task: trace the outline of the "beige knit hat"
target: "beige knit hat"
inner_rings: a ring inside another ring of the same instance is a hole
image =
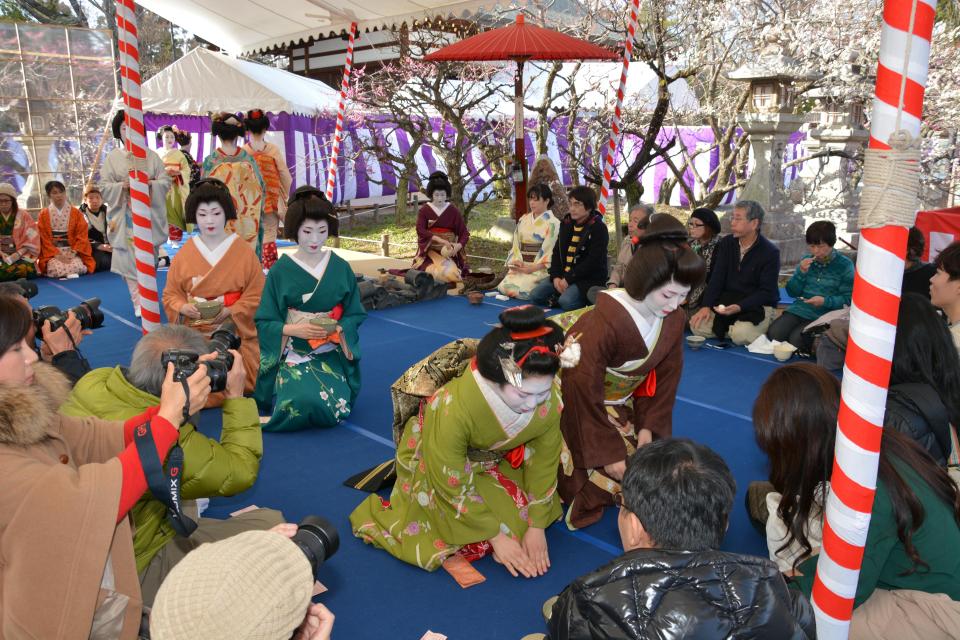
[[[155,640],[287,640],[304,620],[311,598],[314,581],[311,566],[303,552],[290,540],[281,534],[268,531],[249,531],[215,543],[204,544],[188,554],[169,574],[158,591],[150,618],[151,637]]]
[[[5,195],[11,198],[16,201],[17,197],[17,193],[15,188],[11,184],[3,182],[0,182],[0,195]]]

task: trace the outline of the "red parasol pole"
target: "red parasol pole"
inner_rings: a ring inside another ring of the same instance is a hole
[[[526,195],[527,170],[524,130],[523,81],[523,70],[525,58],[518,58],[515,83],[515,160],[522,174],[522,181],[515,182],[515,219],[519,220],[527,211]],[[517,16],[518,25],[523,23],[523,14]]]

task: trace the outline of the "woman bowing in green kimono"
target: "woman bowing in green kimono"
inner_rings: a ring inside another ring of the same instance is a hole
[[[563,331],[534,306],[505,310],[500,317],[502,325],[483,337],[468,368],[420,404],[419,414],[408,419],[396,453],[397,477],[389,502],[371,494],[350,516],[353,534],[409,563],[432,572],[454,554],[472,561],[490,553],[513,574],[531,577],[544,574],[550,566],[544,529],[562,515],[557,494],[557,466],[561,449],[560,419],[561,399],[553,380],[562,363],[574,365],[576,348],[563,349]]]
[[[349,415],[360,386],[358,327],[367,315],[361,304],[354,274],[348,263],[324,246],[328,236],[338,236],[338,222],[332,206],[317,188],[307,186],[297,189],[288,205],[284,229],[285,237],[298,243],[295,254],[282,256],[267,276],[260,307],[255,316],[260,345],[260,367],[254,395],[262,414],[273,412],[262,428],[266,431],[290,431],[313,427],[331,427]]]

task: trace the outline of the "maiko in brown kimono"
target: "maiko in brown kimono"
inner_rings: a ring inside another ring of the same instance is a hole
[[[672,433],[672,413],[683,362],[682,342],[685,319],[683,310],[677,310],[664,317],[647,345],[635,318],[617,298],[627,296],[621,289],[599,294],[595,307],[558,316],[558,320],[581,313],[567,334],[577,336],[582,347],[579,366],[560,372],[564,407],[560,423],[566,446],[561,456],[558,491],[569,508],[566,521],[571,528],[582,528],[600,520],[604,507],[614,504],[614,494],[620,491],[619,483],[604,474],[603,466],[623,461],[636,450],[638,435],[642,429],[650,430],[654,439],[670,437]]]

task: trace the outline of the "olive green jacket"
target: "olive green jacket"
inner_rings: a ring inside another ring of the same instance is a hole
[[[262,434],[255,402],[249,398],[226,399],[223,405],[223,426],[219,442],[202,434],[191,423],[180,427],[178,442],[184,453],[184,471],[181,496],[185,501],[205,497],[234,495],[251,487],[256,480],[263,451]],[[125,420],[138,415],[148,408],[159,404],[159,398],[136,388],[127,381],[122,367],[93,369],[79,380],[60,410],[61,415],[81,417],[93,416],[108,420]],[[147,491],[131,510],[135,527],[134,547],[138,572],[142,572],[156,554],[175,534],[166,517],[166,506]]]

